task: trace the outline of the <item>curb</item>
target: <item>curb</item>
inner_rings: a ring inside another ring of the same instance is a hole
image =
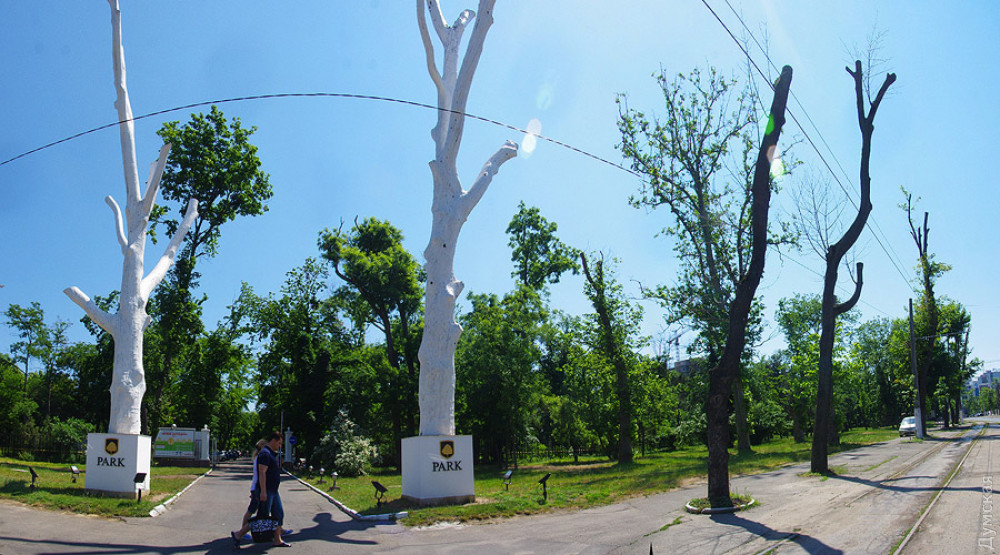
[[[408,516],[408,512],[403,512],[374,515],[363,515],[345,505],[327,493],[289,472],[285,471],[285,473],[293,478],[313,491],[321,495],[354,520],[362,521],[377,522],[381,521],[392,522]]]
[[[750,508],[757,503],[755,499],[751,498],[750,502],[744,504],[731,507],[709,508],[697,508],[688,503],[684,505],[688,513],[695,514],[707,514],[711,515],[716,514],[722,514],[733,513]]]
[[[168,506],[172,503],[179,497],[203,478],[211,473],[214,469],[210,468],[210,469],[198,477],[179,492],[163,503],[155,507],[149,512],[149,516],[154,518],[162,514],[167,510]]]

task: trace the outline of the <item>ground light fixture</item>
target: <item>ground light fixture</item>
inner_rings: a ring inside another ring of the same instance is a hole
[[[72,475],[71,479],[72,483],[76,483],[79,476],[80,472],[79,468],[75,465],[71,465],[70,470]]]
[[[136,488],[137,494],[137,503],[141,501],[141,489],[140,485],[145,481],[147,474],[145,473],[137,473],[134,478],[134,483]]]
[[[38,477],[38,475],[34,469],[30,466],[28,466],[28,470],[30,473],[32,480],[30,485],[29,488],[33,490],[36,486],[36,481]]]
[[[337,480],[339,476],[337,472],[331,472],[330,476],[331,480],[331,484],[327,491],[339,490],[341,488],[336,485]]]
[[[503,475],[501,479],[502,483],[505,487],[505,491],[509,491],[509,486],[511,482],[513,470],[507,470]]]
[[[537,482],[543,486],[543,498],[547,503],[547,480],[551,477],[551,473],[547,473]]]
[[[377,505],[377,509],[381,509],[381,507],[384,502],[383,498],[385,493],[387,492],[387,488],[377,481],[372,480],[372,484],[375,489],[375,497]]]

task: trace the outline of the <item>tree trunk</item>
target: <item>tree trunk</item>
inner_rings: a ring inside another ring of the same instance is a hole
[[[863,281],[863,263],[857,263],[857,280],[854,293],[848,301],[837,305],[835,291],[839,266],[844,255],[851,249],[862,232],[872,208],[870,197],[871,179],[869,169],[874,117],[887,89],[896,79],[895,74],[888,74],[867,114],[864,106],[862,62],[856,61],[855,70],[847,69],[854,79],[858,121],[862,136],[862,147],[860,167],[861,200],[857,215],[841,239],[829,247],[827,252],[822,303],[820,349],[818,368],[817,402],[811,456],[811,472],[828,473],[828,445],[832,427],[833,367],[833,355],[836,318],[853,307],[859,299]]]
[[[105,198],[115,216],[118,239],[124,259],[118,313],[111,315],[101,309],[85,294],[76,287],[67,288],[64,293],[84,310],[91,319],[114,338],[114,356],[109,433],[136,434],[141,433],[141,401],[146,388],[142,359],[143,333],[149,322],[146,306],[150,293],[162,280],[173,261],[181,242],[197,215],[197,200],[190,201],[184,218],[160,259],[149,275],[143,278],[143,262],[147,227],[170,146],[165,144],[157,161],[152,167],[145,194],[141,196],[135,153],[133,119],[125,79],[125,66],[121,43],[121,16],[117,0],[109,0],[112,10],[114,69],[117,98],[115,105],[118,111],[127,203],[125,214],[128,226],[123,225],[120,209],[111,196]]]
[[[462,328],[454,319],[455,301],[465,285],[454,277],[453,266],[458,237],[463,224],[486,190],[502,164],[517,155],[517,145],[509,141],[495,153],[483,167],[469,191],[463,191],[457,172],[456,162],[464,128],[465,109],[472,79],[479,61],[486,35],[493,21],[492,13],[494,0],[480,0],[478,15],[459,70],[459,50],[466,25],[476,14],[468,10],[463,12],[452,26],[446,25],[437,0],[426,0],[435,31],[444,47],[443,75],[438,71],[424,11],[424,0],[416,0],[418,22],[425,49],[428,71],[437,88],[438,96],[438,122],[431,134],[436,146],[436,157],[430,164],[434,185],[432,208],[433,220],[430,240],[425,252],[427,279],[425,298],[425,327],[418,355],[420,363],[419,389],[420,435],[451,435],[455,434],[454,411],[455,371],[454,356]]]
[[[792,411],[792,429],[793,439],[795,443],[801,443],[805,442],[805,432],[801,417],[797,411]]]
[[[592,302],[598,317],[605,354],[611,362],[615,370],[616,380],[616,391],[618,399],[618,436],[617,459],[619,463],[629,463],[633,461],[632,430],[631,420],[632,416],[631,391],[628,373],[628,367],[622,353],[622,346],[616,341],[614,329],[608,309],[606,298],[606,283],[604,279],[603,260],[596,261],[594,274],[590,273],[585,253],[580,253],[584,275],[594,292]]]
[[[741,374],[734,379],[733,401],[737,438],[738,451],[741,453],[752,453],[749,435],[748,416],[745,394],[745,390]]]
[[[785,109],[793,69],[785,65],[776,84],[767,129],[758,154],[752,186],[751,226],[752,230],[752,255],[747,271],[739,283],[729,309],[729,323],[726,344],[719,365],[710,371],[707,409],[708,433],[708,498],[712,507],[727,507],[733,504],[730,496],[728,464],[729,452],[728,408],[732,382],[737,378],[746,338],[746,328],[754,295],[763,275],[767,242],[769,203],[771,194],[770,167],[785,118]]]

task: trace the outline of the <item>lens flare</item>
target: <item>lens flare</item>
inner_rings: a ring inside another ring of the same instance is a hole
[[[773,179],[779,179],[785,175],[785,168],[783,163],[780,157],[774,157],[771,162],[770,167],[770,174]]]
[[[533,118],[529,122],[526,128],[527,132],[523,139],[520,151],[525,157],[529,157],[534,151],[537,146],[537,135],[541,134],[542,127],[541,123],[537,118]]]

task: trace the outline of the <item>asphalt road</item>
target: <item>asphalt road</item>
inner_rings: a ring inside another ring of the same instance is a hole
[[[952,478],[940,491],[939,495],[914,530],[913,536],[902,547],[901,554],[993,553],[1000,549],[1000,497],[994,496],[994,489],[1000,487],[1000,426],[994,423],[979,438],[971,448]],[[996,417],[991,417],[991,421],[996,422]]]
[[[734,515],[690,515],[682,509],[687,500],[705,495],[704,484],[595,509],[516,518],[488,524],[434,526],[415,530],[396,523],[355,522],[320,495],[296,482],[285,479],[281,485],[287,524],[297,531],[287,538],[293,548],[272,548],[267,544],[245,545],[243,552],[438,554],[649,554],[702,553],[891,553],[903,540],[972,445],[971,455],[904,548],[906,553],[973,553],[983,532],[983,480],[988,474],[995,429],[989,429],[984,439],[973,443],[974,430],[934,432],[936,439],[925,441],[895,440],[830,457],[838,476],[826,478],[805,475],[808,465],[787,466],[771,473],[733,478],[733,490],[759,499],[760,506]],[[248,497],[249,465],[225,464],[194,485],[157,518],[108,519],[32,509],[10,502],[0,502],[0,555],[47,553],[114,554],[233,553],[228,531],[237,527]],[[940,529],[955,535],[936,544]]]

